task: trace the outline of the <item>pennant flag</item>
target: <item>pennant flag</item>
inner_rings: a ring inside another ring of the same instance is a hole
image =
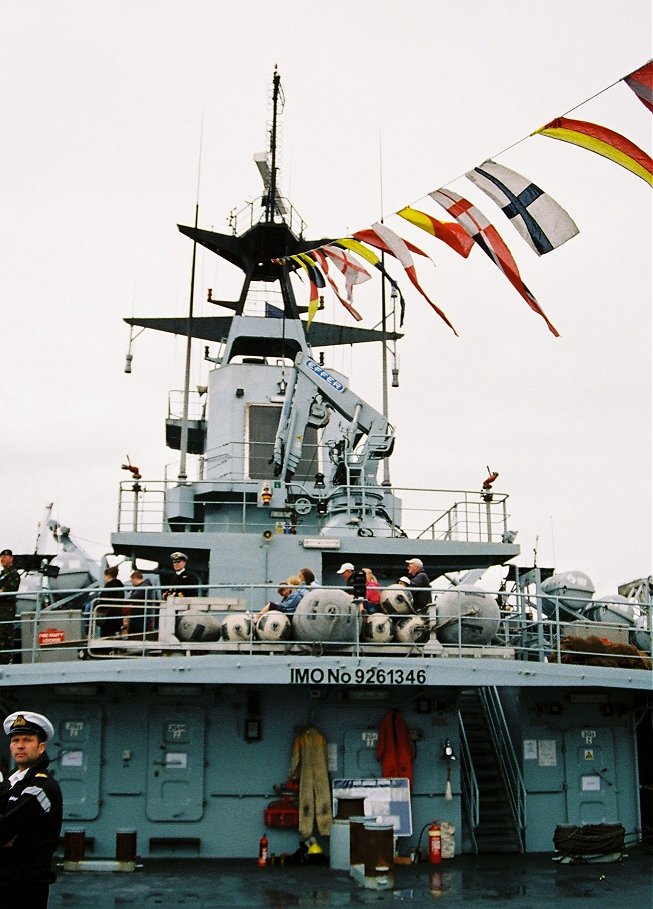
[[[472,239],[464,229],[457,223],[440,221],[430,215],[410,207],[405,207],[396,213],[414,225],[424,230],[437,239],[441,240],[461,256],[467,257],[473,247],[474,243]]]
[[[653,59],[642,67],[623,79],[626,83],[648,109],[653,113]]]
[[[380,222],[375,222],[369,230],[357,232],[353,235],[355,239],[366,241],[396,257],[404,268],[408,277],[411,282],[434,310],[457,336],[455,329],[443,311],[429,298],[420,285],[411,253],[405,241],[393,231]]]
[[[343,299],[335,282],[329,273],[328,259],[322,250],[317,249],[307,254],[316,260],[339,301],[357,321],[361,321],[362,317],[354,307],[347,300]]]
[[[572,143],[610,159],[645,180],[649,185],[653,185],[653,161],[649,155],[625,137],[607,128],[593,123],[560,117],[555,119],[534,133]]]
[[[502,210],[522,237],[538,255],[543,255],[558,247],[579,233],[578,227],[565,210],[553,199],[534,184],[516,172],[492,161],[488,160],[465,175],[471,182],[490,197]]]
[[[559,333],[542,310],[536,299],[523,282],[516,263],[510,251],[496,229],[474,205],[450,189],[442,188],[429,194],[433,200],[439,204],[462,225],[472,238],[503,273],[531,308],[544,319],[551,333],[558,337]]]
[[[292,255],[290,259],[298,263],[307,273],[310,286],[307,326],[307,330],[310,329],[311,324],[319,308],[319,299],[318,288],[322,288],[326,285],[323,276],[312,260],[305,261],[304,255]]]
[[[359,241],[352,238],[342,238],[335,242],[343,248],[348,249],[360,256],[377,268],[390,284],[396,291],[400,302],[400,327],[403,323],[405,314],[405,300],[397,282],[391,277],[384,267],[379,257],[371,250]]]
[[[372,228],[364,230],[358,231],[352,236],[362,242],[374,246],[379,249],[390,254],[394,255],[387,242],[380,237]],[[409,251],[430,259],[429,255],[417,246],[406,240],[401,241],[407,247]],[[399,236],[394,234],[395,237]]]
[[[320,248],[331,260],[344,276],[346,288],[347,298],[350,303],[353,301],[353,287],[357,284],[365,282],[371,279],[371,275],[363,266],[358,263],[342,248],[330,245],[326,245]]]
[[[265,305],[265,316],[269,318],[276,318],[280,319],[284,318],[284,310],[266,302]]]

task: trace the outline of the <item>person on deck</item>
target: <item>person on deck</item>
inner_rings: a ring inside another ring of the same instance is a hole
[[[162,597],[164,600],[169,598],[178,596],[189,597],[198,596],[197,586],[199,582],[197,576],[192,572],[187,570],[188,556],[182,552],[173,552],[170,557],[175,575],[174,585],[163,592]]]
[[[111,637],[120,633],[123,617],[123,608],[120,604],[124,601],[125,593],[123,584],[118,577],[118,566],[107,566],[103,574],[105,587],[100,591],[97,612],[97,622],[102,637]]]
[[[281,597],[280,602],[268,602],[258,615],[257,618],[269,611],[278,611],[288,615],[293,615],[307,588],[302,586],[302,582],[301,578],[297,576],[292,576],[286,581],[279,584],[278,589],[278,593]]]
[[[363,568],[362,571],[365,575],[366,581],[365,613],[372,614],[382,611],[380,606],[381,586],[378,580],[372,572],[370,568]]]
[[[52,870],[52,858],[58,844],[62,821],[62,794],[58,783],[47,770],[50,760],[46,752],[46,742],[55,735],[52,723],[43,715],[27,711],[19,711],[8,715],[3,724],[4,732],[9,738],[9,748],[17,770],[5,781],[0,783],[0,890],[3,906],[33,909],[47,909],[49,887],[56,877]]]
[[[152,584],[143,574],[140,570],[136,569],[131,573],[131,580],[133,588],[128,597],[129,607],[125,609],[122,624],[122,632],[126,635],[142,634],[147,630],[150,619],[147,614],[147,603],[153,596]]]
[[[414,609],[417,614],[425,614],[432,600],[432,594],[430,586],[430,580],[424,569],[422,560],[418,558],[413,558],[407,561],[407,570],[410,577],[410,587],[413,597],[413,601]]]
[[[10,595],[16,593],[20,584],[20,576],[17,570],[13,567],[14,559],[12,549],[3,549],[0,553],[0,594],[4,594],[0,599],[0,664],[7,664],[12,662],[12,652],[14,648],[14,626],[16,611],[16,597]]]

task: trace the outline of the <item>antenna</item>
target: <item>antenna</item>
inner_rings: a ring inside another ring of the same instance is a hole
[[[281,79],[276,66],[273,75],[272,98],[273,116],[270,131],[268,152],[257,153],[253,156],[262,178],[265,190],[263,201],[265,208],[265,218],[266,222],[274,221],[275,210],[282,217],[288,213],[285,204],[279,195],[277,180],[278,173],[277,162],[277,140],[279,115],[282,111],[285,103],[285,98],[281,84]]]

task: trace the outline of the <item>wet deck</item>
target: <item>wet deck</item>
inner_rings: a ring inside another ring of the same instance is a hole
[[[497,907],[515,906],[521,909],[540,909],[554,905],[559,909],[599,906],[603,909],[625,906],[650,907],[653,901],[653,854],[639,847],[629,850],[622,862],[609,864],[558,865],[549,854],[506,856],[460,856],[434,867],[425,863],[395,868],[393,889],[378,891],[363,889],[351,880],[346,871],[333,871],[327,866],[276,866],[259,869],[254,861],[235,860],[146,862],[144,868],[133,873],[61,873],[51,889],[49,909],[125,909],[138,906],[142,909],[186,907],[190,909],[284,909],[288,907],[358,907],[369,904],[379,907],[403,906],[419,909],[435,905],[455,909],[489,905]]]

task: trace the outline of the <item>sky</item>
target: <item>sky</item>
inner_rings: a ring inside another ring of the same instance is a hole
[[[54,501],[54,513],[94,555],[109,551],[127,456],[153,482],[174,459],[164,437],[168,390],[183,388],[185,339],[147,331],[134,341],[132,374],[123,372],[130,333],[122,318],[187,314],[192,246],[175,225],[192,224],[197,200],[200,227],[228,232],[228,215],[260,195],[260,179],[251,155],[266,148],[271,78],[278,64],[286,99],[281,134],[281,187],[306,222],[308,237],[343,236],[380,219],[430,254],[416,263],[423,286],[457,327],[458,339],[395,270],[407,297],[405,336],[398,346],[399,387],[389,392],[389,415],[398,435],[390,476],[397,486],[478,490],[489,468],[501,474],[494,488],[509,495],[510,523],[522,548],[521,564],[537,564],[588,573],[600,594],[615,593],[618,585],[651,573],[651,190],[642,180],[604,158],[531,132],[563,113],[609,126],[651,153],[651,115],[620,79],[651,58],[651,10],[647,0],[608,4],[571,0],[535,4],[505,0],[483,5],[467,0],[405,0],[401,4],[333,1],[309,12],[305,4],[107,0],[3,0],[0,72],[5,89],[0,161],[2,266],[0,277],[3,408],[1,546],[29,553],[46,503]],[[477,203],[511,248],[524,279],[561,335],[556,339],[478,248],[466,261],[392,214],[409,203],[445,219],[426,194],[445,185]],[[526,175],[568,209],[581,233],[559,249],[538,259],[490,200],[463,176],[489,157]],[[372,345],[328,353],[326,363],[350,376],[352,387],[377,408],[381,405],[380,350]],[[203,250],[198,254],[195,313],[213,314],[205,289],[226,297],[238,287],[231,268]],[[374,278],[355,298],[369,328],[379,319],[379,284]],[[192,384],[206,384],[201,341],[193,349]],[[343,307],[327,295],[323,319],[349,322]]]

